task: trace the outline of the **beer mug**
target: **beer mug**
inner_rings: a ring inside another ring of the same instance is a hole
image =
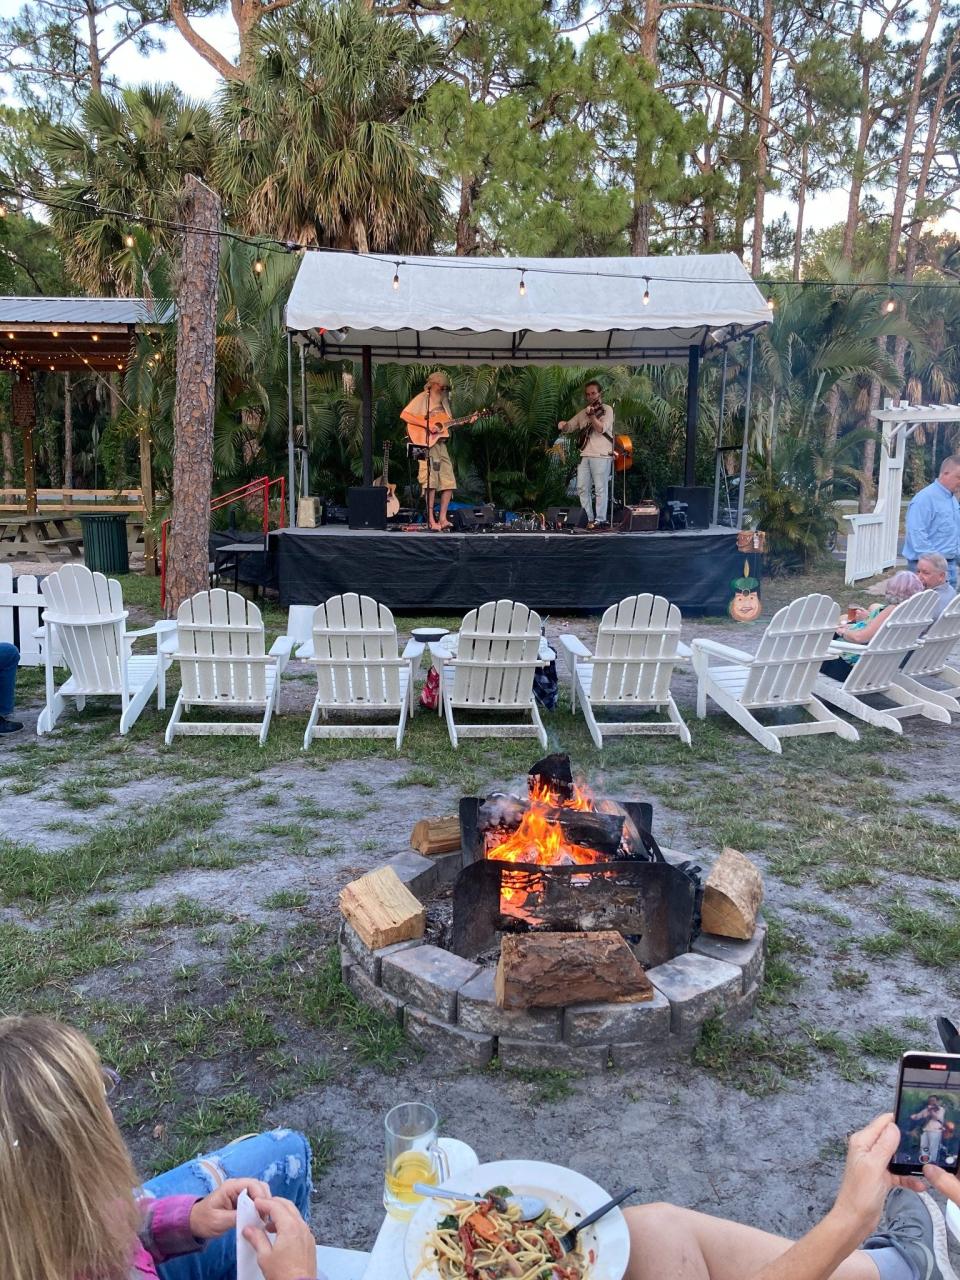
[[[387,1213],[397,1220],[408,1220],[423,1198],[413,1190],[415,1182],[436,1185],[449,1176],[449,1162],[446,1154],[438,1145],[438,1117],[433,1108],[423,1103],[403,1103],[391,1108],[385,1119],[385,1175],[383,1201]]]

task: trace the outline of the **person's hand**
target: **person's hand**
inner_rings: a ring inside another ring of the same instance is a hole
[[[560,431],[564,431],[569,423],[565,420],[558,422],[557,426]]]
[[[934,1188],[955,1204],[960,1206],[960,1177],[936,1165],[927,1164],[924,1168],[923,1176]]]
[[[247,1191],[252,1199],[271,1195],[269,1187],[265,1182],[251,1178],[235,1178],[226,1180],[209,1195],[195,1203],[190,1213],[190,1230],[197,1239],[212,1239],[223,1235],[236,1226],[236,1205],[241,1192]]]
[[[244,1237],[253,1248],[265,1280],[314,1280],[317,1274],[316,1263],[316,1246],[312,1232],[293,1203],[280,1197],[271,1197],[268,1192],[266,1196],[255,1198],[255,1206],[265,1226],[245,1227],[243,1233]],[[275,1231],[275,1239],[271,1242],[265,1228]]]
[[[853,1134],[849,1140],[845,1171],[833,1211],[851,1223],[861,1240],[877,1227],[888,1191],[899,1185],[915,1190],[924,1189],[923,1179],[894,1176],[887,1168],[900,1143],[900,1132],[893,1120],[892,1113],[883,1113],[864,1128]]]

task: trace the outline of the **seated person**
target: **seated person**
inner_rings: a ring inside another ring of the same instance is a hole
[[[885,602],[872,605],[868,610],[858,609],[854,621],[839,628],[835,634],[837,639],[856,644],[867,644],[896,606],[925,589],[918,574],[905,570],[894,574],[885,584]],[[859,654],[844,654],[838,657],[825,660],[820,667],[821,673],[839,681],[845,680],[852,666],[857,662]]]
[[[925,589],[937,591],[937,601],[934,613],[934,621],[938,618],[947,606],[957,595],[948,580],[948,562],[940,553],[931,552],[923,555],[918,559],[916,572]]]
[[[15,645],[0,642],[0,734],[15,732],[23,728],[22,723],[9,718],[14,709],[16,677],[19,660],[19,652]]]
[[[666,1204],[651,1204],[625,1210],[631,1237],[630,1261],[624,1280],[831,1280],[957,1280],[949,1260],[944,1217],[930,1196],[914,1194],[931,1186],[960,1205],[960,1180],[939,1167],[925,1166],[924,1179],[897,1178],[886,1169],[901,1136],[890,1114],[880,1116],[850,1139],[844,1176],[832,1209],[797,1243],[747,1226]],[[876,1231],[883,1211],[886,1219],[883,1231]]]
[[[317,1276],[315,1243],[304,1217],[309,1211],[311,1153],[305,1137],[290,1130],[279,1130],[238,1141],[223,1150],[158,1176],[138,1189],[131,1161],[108,1104],[107,1093],[113,1084],[89,1041],[80,1032],[44,1017],[0,1017],[0,1238],[3,1244],[2,1276],[11,1280],[236,1280],[236,1203],[245,1189],[276,1235],[272,1244],[263,1229],[246,1228],[245,1235],[255,1250],[265,1280],[313,1280]]]

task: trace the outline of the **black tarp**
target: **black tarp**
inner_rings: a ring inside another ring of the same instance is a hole
[[[665,596],[686,614],[724,614],[735,591],[730,582],[744,573],[744,553],[737,550],[735,530],[641,534],[451,534],[351,531],[328,526],[317,530],[280,530],[269,535],[270,557],[275,566],[281,605],[321,603],[331,595],[353,591],[369,595],[393,610],[425,612],[462,611],[499,597],[519,600],[541,612],[596,611],[635,593],[650,592]],[[759,578],[759,557],[749,556],[752,575]]]

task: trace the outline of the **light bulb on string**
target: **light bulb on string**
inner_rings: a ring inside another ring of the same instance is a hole
[[[91,341],[95,342],[99,342],[99,335],[97,334],[92,334],[91,337]]]
[[[771,312],[774,311],[776,303],[774,298],[772,294],[767,298],[766,306]]]
[[[645,285],[645,289],[642,298],[642,304],[645,306],[649,305],[650,299],[650,291],[649,287],[650,281],[650,277],[644,277]]]
[[[522,297],[526,296],[525,271],[527,269],[521,269],[519,288],[519,295]]]
[[[131,249],[135,246],[135,239],[132,233],[128,233],[123,236],[123,241],[126,248]]]
[[[6,218],[8,213],[7,207],[4,202],[0,202],[0,219]]]
[[[886,300],[883,306],[883,311],[887,314],[892,314],[896,309],[896,301],[891,297]]]
[[[59,338],[60,334],[58,330],[53,330],[51,335],[55,338]]]
[[[394,291],[398,291],[400,287],[399,268],[400,263],[395,261],[395,273],[392,280],[392,287]]]
[[[253,272],[258,275],[262,274],[265,268],[265,264],[261,258],[257,257],[253,264]]]

